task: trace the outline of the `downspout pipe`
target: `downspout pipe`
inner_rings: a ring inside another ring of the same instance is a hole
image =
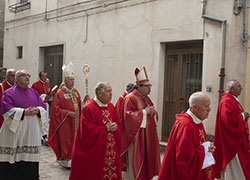
[[[218,103],[220,102],[222,94],[224,93],[224,86],[225,68],[225,55],[226,37],[226,25],[227,21],[224,19],[217,18],[207,15],[206,14],[206,6],[207,0],[204,0],[203,2],[202,17],[203,19],[207,19],[212,21],[221,23],[222,40],[222,44],[221,61],[220,69],[219,78],[220,76],[219,88],[218,93],[219,91]]]

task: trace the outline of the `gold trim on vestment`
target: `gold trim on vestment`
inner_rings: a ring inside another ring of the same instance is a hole
[[[116,146],[114,133],[110,132],[108,132],[107,135],[107,142],[106,147],[105,160],[103,170],[104,170],[104,174],[103,178],[105,179],[112,180],[113,178],[117,178],[118,176],[116,172],[117,172],[116,159],[116,153],[115,148]],[[110,112],[107,110],[102,110],[102,115],[104,118],[102,121],[103,124],[105,125],[110,122],[112,122],[112,120],[110,116]]]
[[[80,112],[77,99],[79,97],[77,93],[77,92],[74,91],[74,89],[66,89],[63,85],[62,90],[67,94],[64,94],[64,98],[67,99],[71,99],[75,110],[76,115],[75,118],[75,125],[74,136],[76,136],[76,134],[79,122],[79,114]]]
[[[205,133],[203,129],[199,129],[199,137],[205,142],[206,141],[205,137]],[[202,143],[204,142],[199,142]]]
[[[212,174],[213,176],[213,170],[211,166],[206,168],[206,173],[209,180],[212,180],[213,178]]]
[[[77,100],[77,97],[79,97],[77,93],[73,90],[69,90],[67,89],[63,86],[60,88],[65,92],[64,97],[66,99],[72,98],[71,99],[73,103],[76,115],[75,120],[75,128],[74,137],[75,137],[77,130],[79,122],[79,108]],[[69,111],[68,113],[62,121],[55,130],[50,139],[49,140],[53,138],[59,128],[64,122],[67,118],[69,114]]]

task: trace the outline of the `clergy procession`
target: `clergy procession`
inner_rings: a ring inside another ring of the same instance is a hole
[[[115,104],[111,103],[113,92],[112,85],[106,81],[98,82],[94,90],[95,97],[90,97],[87,90],[83,99],[75,86],[75,69],[71,62],[62,66],[63,76],[63,82],[59,85],[51,88],[49,84],[49,78],[44,70],[39,73],[39,80],[31,84],[29,70],[20,70],[0,68],[1,79],[0,94],[0,180],[42,180],[39,171],[39,163],[42,159],[43,145],[53,150],[56,161],[64,171],[69,171],[67,179],[72,180],[198,180],[250,180],[250,147],[248,121],[249,113],[245,111],[238,99],[242,90],[240,82],[234,79],[230,80],[227,84],[227,92],[223,94],[217,110],[216,123],[213,142],[208,140],[203,122],[208,118],[211,107],[216,105],[211,103],[211,97],[204,92],[192,92],[189,97],[189,108],[182,112],[178,112],[175,117],[175,121],[168,140],[165,151],[161,154],[157,128],[159,116],[154,100],[149,97],[152,85],[145,67],[134,69],[135,82],[129,82],[124,91]],[[85,85],[88,90],[88,80]]]

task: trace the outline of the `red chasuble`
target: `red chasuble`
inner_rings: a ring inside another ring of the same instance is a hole
[[[37,80],[39,81],[34,82],[32,86],[32,88],[33,88],[37,91],[40,96],[42,95],[40,94],[44,94],[49,95],[50,91],[50,87],[48,83],[46,82],[42,82],[41,80]],[[47,103],[49,100],[50,99],[45,99],[44,103],[45,102]]]
[[[12,86],[6,81],[8,80],[3,80],[5,81],[0,85],[0,101],[2,98],[2,96],[5,91],[10,88],[14,86]],[[0,129],[2,125],[2,124],[4,120],[4,119],[2,115],[0,115]]]
[[[72,150],[75,137],[78,126],[80,115],[81,102],[80,95],[76,89],[73,91],[68,92],[63,86],[62,88],[58,90],[54,97],[51,109],[50,119],[49,136],[49,141],[48,141],[55,153],[57,157],[57,160],[71,160],[72,156]],[[72,118],[68,116],[69,112],[75,112],[76,114],[76,118]]]
[[[122,121],[123,121],[122,138],[122,159],[124,160],[128,150],[129,146],[133,143],[133,158],[132,163],[134,175],[136,180],[148,180],[152,179],[156,175],[158,175],[160,167],[160,157],[159,144],[156,126],[155,119],[158,120],[158,115],[153,116],[147,115],[146,128],[140,128],[143,118],[143,111],[148,105],[153,106],[153,104],[149,97],[144,97],[136,89],[127,95],[124,101],[124,111]]]
[[[242,107],[232,94],[227,93],[223,95],[219,105],[217,113],[215,133],[215,138],[214,143],[216,147],[214,154],[214,156],[216,163],[214,167],[215,175],[216,178],[220,178],[221,172],[234,157],[237,153],[239,158],[242,169],[247,180],[250,180],[250,152],[248,134],[249,131],[247,122],[243,119],[242,112],[244,111]]]
[[[184,112],[176,115],[176,121],[171,131],[167,146],[161,168],[158,180],[213,180],[214,178],[213,174],[212,167],[210,167],[203,169],[202,168],[205,156],[205,152],[204,148],[201,144],[206,141],[207,136],[202,123],[198,124],[195,124],[191,116]]]
[[[119,116],[114,107],[110,102],[107,107],[101,107],[91,98],[88,103],[84,106],[81,113],[81,117],[77,134],[73,150],[73,153],[71,169],[70,180],[122,180],[121,173],[120,150],[121,148],[121,124]],[[109,122],[116,122],[118,125],[117,131],[113,133],[107,131],[106,124]]]
[[[125,91],[122,96],[120,96],[115,106],[115,108],[119,114],[120,118],[122,118],[123,110],[123,103],[125,98],[127,94]]]

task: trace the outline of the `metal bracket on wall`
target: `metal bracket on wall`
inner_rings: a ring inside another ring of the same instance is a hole
[[[235,15],[239,15],[244,7],[245,5],[245,4],[244,0],[234,0],[234,6],[233,11]]]

